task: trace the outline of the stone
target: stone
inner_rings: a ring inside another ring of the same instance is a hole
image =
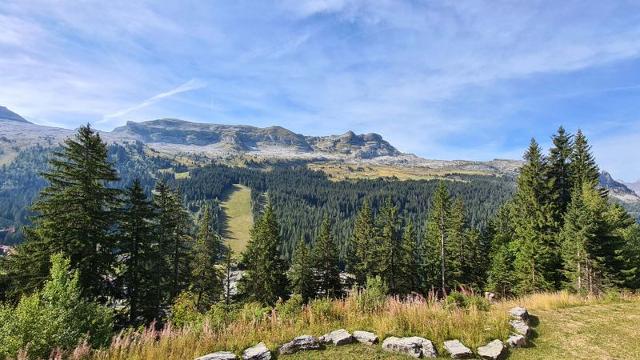
[[[473,352],[469,348],[464,345],[458,340],[449,340],[444,342],[444,349],[450,354],[452,359],[466,359],[473,358]]]
[[[195,360],[235,360],[238,358],[237,357],[234,353],[226,351],[221,351],[219,352],[211,353],[198,358]]]
[[[261,342],[256,345],[252,347],[248,348],[243,352],[242,357],[243,360],[271,360],[271,353],[264,343]]]
[[[484,293],[485,299],[487,299],[490,303],[494,303],[495,302],[496,294],[492,292],[486,292]]]
[[[369,345],[377,344],[379,342],[379,338],[374,333],[365,331],[354,331],[352,335],[355,340],[361,343]]]
[[[493,360],[497,360],[501,358],[504,354],[506,349],[502,341],[498,340],[494,340],[483,346],[477,348],[477,354],[483,359]]]
[[[279,354],[292,354],[299,351],[316,350],[321,349],[322,346],[318,338],[310,335],[303,335],[295,338],[290,342],[283,345],[279,348]]]
[[[512,335],[507,339],[507,343],[510,347],[515,348],[517,348],[526,346],[527,342],[527,340],[525,336],[521,335]]]
[[[337,346],[348,344],[354,342],[354,339],[352,335],[348,333],[345,329],[340,329],[331,332],[320,337],[319,340],[321,343],[326,344],[332,343]]]
[[[511,327],[513,328],[515,332],[524,336],[528,338],[531,334],[531,328],[527,325],[525,321],[521,320],[511,320],[510,323]]]
[[[409,337],[405,338],[389,337],[384,340],[382,346],[385,351],[395,352],[405,354],[415,358],[425,357],[426,358],[434,358],[438,355],[432,342],[426,339],[419,337]]]
[[[527,322],[529,318],[529,315],[527,309],[523,307],[513,307],[509,312],[510,316],[514,319],[521,320],[525,322]]]

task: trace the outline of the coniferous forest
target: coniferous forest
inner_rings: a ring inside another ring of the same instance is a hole
[[[160,157],[141,163],[142,149],[108,146],[90,126],[84,126],[47,159],[40,178],[31,180],[43,188],[36,194],[22,194],[34,203],[20,213],[27,225],[21,230],[23,241],[0,263],[0,356],[7,357],[24,350],[31,358],[46,357],[55,349],[69,350],[83,340],[95,347],[104,346],[114,332],[122,329],[185,322],[185,308],[191,305],[196,313],[227,312],[251,302],[273,307],[292,297],[304,303],[317,298],[342,298],[349,290],[374,286],[388,295],[445,298],[453,293],[492,291],[502,298],[561,289],[594,296],[612,289],[637,289],[640,285],[640,226],[621,206],[611,203],[598,183],[599,171],[584,135],[579,131],[573,136],[560,127],[547,154],[533,139],[524,155],[524,164],[515,182],[505,177],[458,175],[430,181],[359,180],[332,182],[323,173],[307,170],[302,163],[249,164],[241,169],[215,164],[189,169],[189,178],[177,179],[169,172],[156,171],[169,166]],[[242,254],[231,254],[221,234],[222,218],[219,200],[234,183],[250,186],[255,221],[248,246]],[[231,291],[231,272],[242,271],[237,290]]]

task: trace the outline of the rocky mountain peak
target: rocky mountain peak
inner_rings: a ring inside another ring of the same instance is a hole
[[[3,120],[7,120],[24,123],[31,123],[25,119],[21,116],[5,107],[6,106],[0,106],[0,119]]]

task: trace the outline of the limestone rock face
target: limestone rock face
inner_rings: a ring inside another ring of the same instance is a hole
[[[437,354],[432,342],[426,339],[419,337],[409,337],[405,338],[389,337],[383,341],[382,347],[384,351],[396,352],[408,355],[415,358],[425,357],[426,358],[435,358]]]
[[[527,342],[526,337],[522,335],[512,335],[508,338],[507,343],[508,345],[513,348],[523,347],[526,346]]]
[[[497,360],[501,358],[504,354],[506,349],[502,341],[498,340],[493,340],[486,345],[478,348],[477,351],[478,355],[483,359],[493,360]]]
[[[310,335],[303,335],[295,338],[290,342],[283,345],[279,348],[279,354],[292,354],[299,351],[316,350],[320,349],[322,346],[318,338]]]
[[[375,344],[379,342],[379,338],[373,333],[365,331],[354,331],[352,335],[353,335],[354,339],[361,343],[369,345],[371,345]]]
[[[511,320],[510,323],[511,327],[513,328],[515,332],[524,336],[528,338],[531,334],[531,328],[527,325],[525,321],[521,320]]]
[[[332,343],[336,346],[344,345],[351,343],[355,340],[354,339],[351,334],[350,334],[344,329],[340,329],[331,332],[320,337],[320,342],[324,344]]]
[[[242,355],[242,360],[271,360],[271,353],[264,343],[261,342],[256,345],[245,350]]]
[[[529,318],[529,315],[527,309],[522,307],[513,307],[509,312],[512,318],[514,319],[521,320],[525,322],[527,322]]]
[[[219,351],[221,352],[217,352],[205,355],[196,359],[197,360],[236,360],[237,356],[231,352],[225,351]]]
[[[466,359],[473,358],[473,352],[469,348],[465,346],[458,340],[450,340],[444,342],[444,347],[446,351],[450,354],[452,359]]]

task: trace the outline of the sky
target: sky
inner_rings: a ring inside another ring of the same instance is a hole
[[[519,159],[533,136],[546,148],[559,125],[573,132],[580,128],[589,137],[599,165],[620,180],[640,180],[640,1],[419,1],[415,0],[147,1],[73,1],[1,0],[0,5],[0,103],[38,124],[75,128],[88,122],[102,130],[110,130],[127,122],[169,117],[201,122],[263,126],[279,125],[306,135],[340,134],[348,130],[379,133],[400,150],[433,159],[489,160],[496,158]]]

